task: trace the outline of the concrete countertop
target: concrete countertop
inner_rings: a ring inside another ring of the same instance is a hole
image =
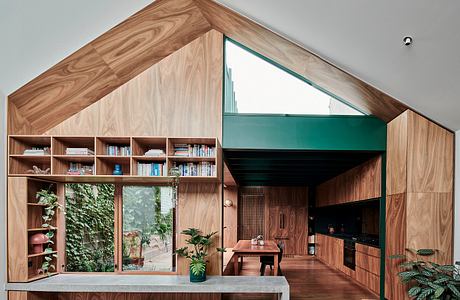
[[[171,293],[274,293],[281,294],[281,299],[285,300],[289,300],[289,285],[284,276],[209,276],[205,282],[201,283],[191,283],[188,276],[162,275],[110,275],[61,274],[29,283],[6,283],[6,290],[21,291],[56,292],[118,292],[137,293],[135,292],[148,293],[162,292]]]

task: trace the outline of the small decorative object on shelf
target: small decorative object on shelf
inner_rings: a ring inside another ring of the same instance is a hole
[[[34,165],[32,168],[32,169],[27,170],[27,173],[30,174],[45,175],[49,175],[51,170],[50,168],[47,168],[43,170],[38,167]]]
[[[190,228],[181,232],[181,233],[190,237],[186,241],[188,245],[190,245],[194,248],[190,251],[188,247],[183,247],[176,250],[175,253],[190,260],[190,282],[202,282],[206,280],[206,256],[208,256],[208,251],[213,242],[213,236],[218,232],[213,232],[206,235],[202,235],[201,230],[194,228]],[[216,248],[217,251],[221,253],[226,252],[226,248]]]
[[[163,149],[150,149],[146,152],[145,152],[144,156],[151,157],[160,157],[165,156],[165,153]]]
[[[44,252],[44,244],[48,243],[49,241],[48,237],[45,234],[41,233],[37,233],[29,237],[29,243],[32,247],[32,253],[35,254],[39,254]]]
[[[66,155],[94,155],[94,151],[88,148],[66,148]]]
[[[23,153],[25,155],[37,156],[50,155],[50,148],[48,147],[33,147],[30,149],[25,149]]]
[[[93,175],[94,173],[94,166],[92,165],[84,165],[80,163],[75,163],[71,162],[69,165],[69,168],[67,172],[67,175]]]
[[[122,168],[120,164],[115,164],[114,167],[113,173],[111,174],[116,175],[123,175],[123,173]]]
[[[57,255],[53,253],[52,245],[54,244],[53,240],[55,227],[51,224],[56,213],[56,209],[63,209],[63,207],[59,204],[57,195],[51,190],[52,185],[51,184],[48,190],[44,189],[36,193],[36,197],[38,201],[37,203],[44,205],[44,213],[42,217],[43,222],[42,227],[48,229],[48,231],[45,235],[47,238],[46,247],[42,252],[47,253],[44,258],[41,269],[37,272],[45,274],[50,275],[50,271],[52,271],[56,269],[55,265],[52,264],[53,257],[57,259]]]

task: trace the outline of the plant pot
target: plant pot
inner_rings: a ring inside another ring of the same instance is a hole
[[[206,270],[200,274],[198,275],[193,274],[193,273],[190,268],[189,270],[190,278],[190,282],[202,282],[206,281]]]

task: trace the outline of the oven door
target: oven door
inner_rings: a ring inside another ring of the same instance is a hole
[[[353,270],[355,270],[355,251],[354,247],[346,245],[344,245],[344,255],[343,262],[344,266],[345,266]]]

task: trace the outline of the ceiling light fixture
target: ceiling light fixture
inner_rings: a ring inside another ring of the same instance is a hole
[[[406,46],[410,46],[412,44],[413,40],[414,39],[410,36],[407,36],[403,38],[404,45]]]

